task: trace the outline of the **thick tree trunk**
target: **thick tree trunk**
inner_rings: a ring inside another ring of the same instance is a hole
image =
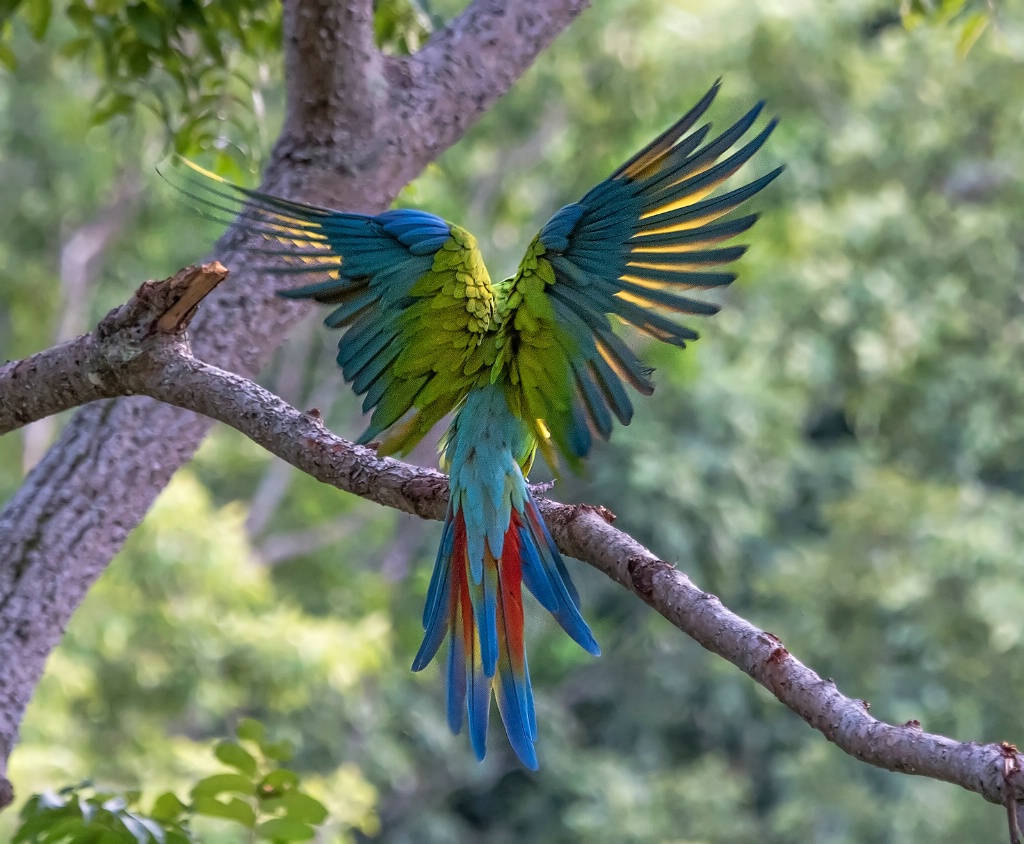
[[[293,0],[285,3],[285,60],[288,107],[286,122],[265,174],[264,188],[270,192],[345,209],[378,213],[389,205],[402,187],[451,144],[505,92],[539,54],[588,4],[587,0],[477,0],[415,56],[405,59],[382,56],[373,45],[371,0]],[[50,653],[79,603],[177,469],[190,458],[212,424],[208,419],[144,398],[124,398],[96,403],[81,409],[0,515],[0,779],[0,808],[10,802],[10,785],[5,781],[6,761],[16,741],[21,718]],[[233,275],[205,301],[192,329],[196,357],[243,375],[255,375],[304,310],[274,297],[274,281],[246,269],[244,237],[230,230],[214,253]]]

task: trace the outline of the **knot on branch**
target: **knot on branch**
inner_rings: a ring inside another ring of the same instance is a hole
[[[155,334],[182,334],[194,316],[199,303],[228,275],[228,270],[217,261],[206,264],[190,266],[180,270],[173,276],[165,280],[144,282],[128,302],[110,312],[97,326],[97,338],[106,340],[118,335],[139,342]]]
[[[432,472],[428,473],[419,473],[403,483],[401,492],[414,503],[413,511],[415,515],[427,518],[442,518],[448,504],[449,492],[448,478],[440,473]]]
[[[37,420],[87,402],[123,395],[133,395],[145,390],[145,376],[168,362],[170,355],[153,354],[172,347],[179,360],[189,353],[181,339],[199,303],[229,273],[221,264],[214,262],[200,266],[189,266],[165,281],[144,283],[128,303],[110,312],[94,331],[24,359],[0,365],[0,435]]]
[[[612,524],[617,518],[615,514],[606,507],[599,505],[584,504],[575,505],[575,510],[574,517],[585,512],[592,512],[608,524]]]
[[[626,569],[630,577],[633,588],[637,595],[649,603],[655,593],[654,578],[658,567],[665,564],[660,561],[653,560],[638,555],[627,558]]]

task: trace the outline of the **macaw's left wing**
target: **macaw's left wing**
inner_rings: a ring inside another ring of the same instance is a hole
[[[494,299],[491,283],[472,234],[431,214],[409,209],[391,210],[376,216],[348,213],[293,202],[231,184],[183,159],[192,172],[183,190],[209,212],[258,236],[259,243],[245,252],[259,261],[261,270],[279,275],[292,274],[320,277],[315,283],[278,292],[287,298],[310,298],[336,307],[324,320],[327,327],[347,329],[338,344],[337,362],[356,393],[364,396],[363,409],[374,413],[360,441],[366,444],[407,416],[381,444],[380,453],[405,453],[465,397],[487,364],[479,341],[490,325]]]
[[[627,425],[634,411],[623,381],[646,395],[653,391],[648,371],[613,329],[610,314],[658,339],[681,347],[699,335],[660,313],[715,314],[717,306],[680,294],[726,285],[736,277],[715,268],[741,257],[746,247],[719,245],[753,226],[755,215],[721,219],[778,177],[781,167],[745,185],[715,196],[709,196],[757,152],[777,125],[773,119],[756,136],[727,155],[758,118],[761,102],[731,127],[708,142],[709,124],[690,131],[718,92],[718,82],[691,111],[579,201],[559,209],[532,243],[496,313],[498,354],[494,372],[503,382],[511,409],[533,429],[549,463],[555,459],[546,433],[574,469],[590,450],[594,432],[607,439],[615,418]]]

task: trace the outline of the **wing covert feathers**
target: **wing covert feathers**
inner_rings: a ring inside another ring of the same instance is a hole
[[[381,453],[406,453],[445,415],[456,407],[491,363],[480,343],[490,327],[496,295],[472,234],[431,214],[411,209],[396,209],[374,216],[348,213],[297,203],[233,185],[183,159],[189,169],[180,188],[210,216],[231,221],[258,242],[246,253],[255,256],[266,273],[311,277],[312,283],[279,292],[285,298],[308,298],[334,307],[324,320],[328,327],[346,330],[338,344],[337,362],[356,393],[364,396],[363,409],[373,415],[359,442],[369,442],[395,426],[381,446]]]

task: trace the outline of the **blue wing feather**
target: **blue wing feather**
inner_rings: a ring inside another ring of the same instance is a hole
[[[408,209],[391,210],[375,216],[348,213],[287,200],[229,184],[185,160],[191,172],[179,173],[187,180],[181,190],[206,209],[234,218],[235,226],[263,239],[247,252],[266,260],[261,269],[272,274],[321,276],[297,288],[279,291],[283,297],[338,305],[325,319],[327,327],[347,329],[339,341],[337,360],[356,393],[364,396],[364,408],[375,412],[362,440],[373,438],[408,412],[426,381],[439,375],[434,372],[408,380],[394,370],[395,348],[406,340],[411,327],[401,319],[418,297],[413,295],[414,286],[433,268],[435,255],[452,236],[451,224],[430,213]],[[389,411],[378,414],[386,396]],[[409,404],[402,408],[399,399],[407,399]],[[389,383],[375,390],[383,379]]]
[[[633,409],[623,389],[624,380],[646,394],[653,389],[647,370],[612,329],[607,319],[611,314],[659,340],[681,347],[699,336],[663,312],[713,315],[719,306],[680,294],[685,290],[723,287],[735,280],[735,273],[704,269],[738,260],[746,248],[737,244],[714,249],[717,244],[749,229],[756,215],[720,220],[779,176],[782,167],[715,197],[712,191],[741,168],[761,149],[777,125],[774,119],[744,144],[743,139],[762,115],[764,103],[758,103],[724,131],[712,137],[709,124],[694,129],[720,89],[718,81],[686,115],[578,201],[557,210],[537,238],[542,251],[529,254],[550,264],[555,281],[544,286],[555,316],[556,331],[563,333],[562,362],[551,362],[550,370],[563,372],[573,397],[569,405],[546,403],[542,392],[523,389],[528,415],[545,420],[558,445],[574,465],[591,449],[591,431],[605,438],[611,433],[612,417],[626,423]]]

